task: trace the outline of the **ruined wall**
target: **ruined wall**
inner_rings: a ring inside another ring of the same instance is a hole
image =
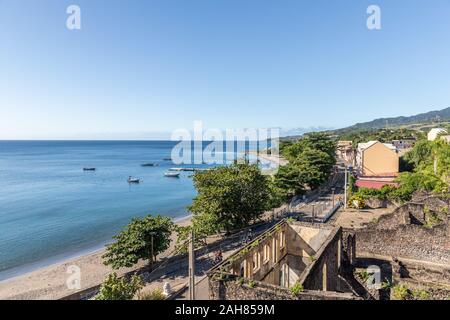
[[[348,293],[313,291],[306,290],[300,293],[296,296],[291,293],[290,290],[282,287],[270,285],[264,283],[258,282],[251,285],[247,283],[240,283],[235,280],[209,280],[210,297],[213,300],[357,300],[360,298]]]
[[[260,281],[266,277],[272,270],[279,269],[279,262],[287,255],[286,233],[287,225],[285,224],[269,232],[264,234],[249,245],[239,251],[239,255],[231,257],[233,261],[231,264],[231,273],[243,277]],[[276,285],[277,277],[269,278],[266,280]],[[266,245],[268,249],[268,257],[265,257],[264,252]],[[256,262],[259,267],[255,269],[255,253],[258,253]],[[284,246],[281,245],[281,237],[284,233]]]
[[[450,263],[450,226],[448,216],[448,203],[436,197],[421,198],[421,202],[411,202],[401,206],[392,212],[392,214],[383,216],[375,223],[370,224],[368,228],[354,231],[356,242],[356,252],[357,256],[364,255],[379,255],[420,260],[424,260],[436,263]]]
[[[317,259],[311,265],[307,267],[300,281],[306,289],[314,290],[333,291],[341,291],[341,282],[339,277],[342,255],[342,243],[341,239],[342,235],[342,231],[340,228],[335,234],[331,234],[326,244],[317,254]]]
[[[429,229],[415,225],[402,225],[394,229],[380,230],[370,230],[358,231],[356,234],[356,250],[357,256],[369,254],[376,254],[394,257],[399,257],[429,261],[437,263],[450,263],[450,253],[449,240],[447,237],[447,226],[440,226]]]
[[[416,280],[424,283],[440,285],[441,284],[450,284],[450,265],[435,264],[426,262],[421,262],[414,260],[396,259],[392,262],[393,278],[394,281],[400,281],[401,279],[405,279]]]
[[[315,256],[328,237],[331,233],[333,229],[328,229],[316,227],[309,227],[304,225],[292,223],[287,229],[286,238],[287,242],[288,252],[290,254],[308,258],[308,257]]]

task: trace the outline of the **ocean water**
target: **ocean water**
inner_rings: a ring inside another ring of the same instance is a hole
[[[182,172],[179,179],[164,177],[164,172],[177,165],[163,159],[169,157],[176,142],[166,141],[0,141],[0,281],[72,257],[94,251],[102,247],[134,217],[140,217],[149,214],[160,214],[176,219],[188,215],[186,207],[191,203],[196,194],[190,176],[192,172]],[[143,179],[141,184],[128,184],[127,179],[130,175]],[[157,167],[141,167],[146,162],[158,163]],[[83,171],[83,167],[97,167],[95,172]],[[208,165],[185,165],[191,167],[208,167]]]

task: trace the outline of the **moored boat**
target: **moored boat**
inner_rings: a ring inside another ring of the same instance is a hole
[[[171,171],[167,171],[169,172],[165,172],[164,175],[167,177],[179,177],[180,173],[181,172]]]
[[[96,171],[96,168],[94,167],[85,167],[84,166],[83,171]]]
[[[153,163],[145,163],[140,166],[145,167],[153,167],[158,165],[154,163]]]
[[[128,183],[140,183],[140,179],[138,178],[134,178],[136,177],[129,176],[128,181],[127,179]]]

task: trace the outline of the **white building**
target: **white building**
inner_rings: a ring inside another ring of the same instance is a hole
[[[432,141],[436,140],[437,137],[441,134],[447,134],[447,131],[445,129],[441,128],[434,128],[430,130],[428,134],[428,141]]]

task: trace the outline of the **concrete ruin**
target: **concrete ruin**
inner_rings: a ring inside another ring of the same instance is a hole
[[[423,195],[415,198],[410,202],[396,207],[391,214],[383,216],[362,229],[344,229],[327,224],[311,223],[283,220],[214,268],[208,272],[210,299],[221,300],[241,299],[246,300],[321,300],[390,299],[395,298],[397,288],[404,289],[399,299],[448,299],[450,295],[450,243],[449,198]]]
[[[411,202],[401,205],[390,214],[382,217],[377,221],[372,222],[367,228],[359,230],[344,230],[345,245],[351,246],[349,256],[353,258],[352,263],[355,268],[366,268],[370,266],[378,266],[383,274],[381,280],[394,286],[403,285],[413,291],[427,292],[426,297],[430,299],[448,299],[450,295],[450,235],[449,212],[449,200],[441,197],[433,196],[423,196],[414,198]]]
[[[344,265],[346,261],[344,249],[342,242],[342,229],[318,224],[308,224],[285,220],[283,220],[214,268],[208,274],[209,280],[210,298],[218,300],[241,299],[245,300],[260,299],[266,300],[270,299],[315,300],[324,299],[343,300],[360,299],[345,278]]]

